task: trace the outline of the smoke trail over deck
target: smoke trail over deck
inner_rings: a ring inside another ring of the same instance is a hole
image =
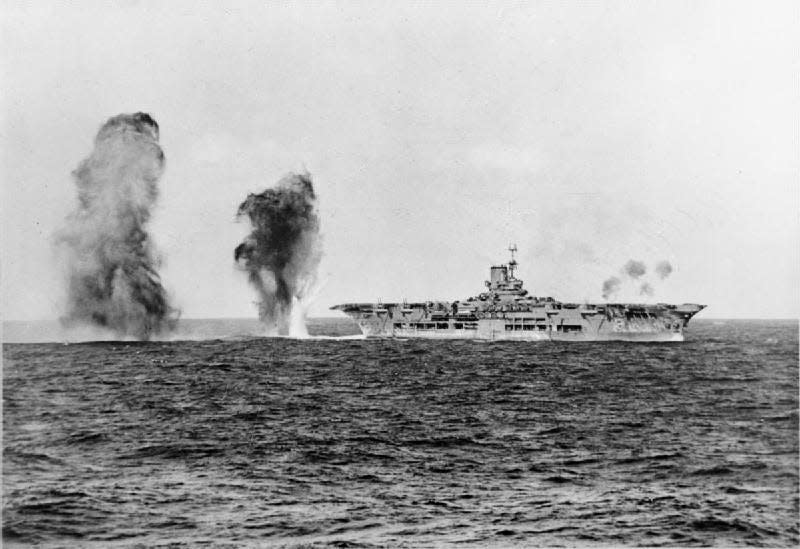
[[[629,260],[623,268],[625,274],[633,279],[637,279],[646,273],[646,266],[644,262],[635,260]]]
[[[56,243],[63,256],[67,270],[67,311],[62,320],[67,324],[90,324],[110,329],[119,335],[147,339],[174,326],[177,314],[170,304],[157,272],[158,262],[146,226],[157,197],[157,184],[164,168],[165,158],[159,143],[159,126],[151,116],[145,113],[119,115],[111,118],[101,127],[95,139],[93,151],[72,174],[78,191],[78,207],[67,219],[65,228],[56,234]]]
[[[602,290],[602,295],[603,299],[608,299],[619,292],[624,284],[639,283],[638,290],[638,295],[642,296],[651,297],[655,295],[656,290],[650,282],[642,278],[647,272],[647,267],[643,261],[630,259],[622,268],[620,272],[622,279],[616,276],[612,276],[603,283]],[[654,270],[660,280],[666,279],[671,273],[673,268],[668,261],[662,260],[656,264]]]
[[[321,257],[321,246],[315,194],[310,174],[288,174],[277,185],[258,194],[249,194],[239,207],[237,217],[248,216],[253,229],[251,234],[234,250],[234,257],[238,266],[248,274],[248,279],[259,294],[259,316],[268,326],[269,332],[282,335],[290,333],[292,309],[301,302],[316,279],[316,270]]]
[[[602,295],[603,299],[608,299],[615,294],[619,289],[621,281],[618,277],[612,277],[603,282],[602,291]]]
[[[658,262],[655,268],[655,270],[661,280],[666,278],[672,273],[673,269],[672,265],[666,260],[661,260],[663,261]]]

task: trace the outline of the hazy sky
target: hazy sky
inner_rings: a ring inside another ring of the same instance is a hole
[[[167,165],[150,231],[163,258],[162,279],[185,317],[255,316],[254,294],[233,263],[233,250],[249,228],[235,221],[236,208],[248,192],[259,192],[289,171],[310,170],[317,187],[324,243],[319,290],[310,313],[324,314],[328,306],[345,301],[463,298],[481,291],[491,263],[506,260],[509,241],[519,245],[519,275],[533,293],[568,300],[600,300],[602,282],[630,260],[670,261],[676,270],[664,283],[651,276],[656,301],[706,303],[705,317],[800,317],[800,92],[800,5],[796,2],[660,2],[332,3],[217,2],[198,8],[195,2],[4,2],[2,37],[2,314],[5,319],[57,318],[63,287],[52,249],[52,235],[77,201],[70,173],[90,151],[97,129],[108,117],[123,112],[149,111],[159,123]],[[620,296],[640,299],[630,287]]]

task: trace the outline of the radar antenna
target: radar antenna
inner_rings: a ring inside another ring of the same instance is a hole
[[[514,280],[514,271],[517,265],[514,255],[517,251],[517,247],[515,243],[514,244],[510,244],[508,249],[511,253],[511,259],[508,264],[510,272],[510,278]]]

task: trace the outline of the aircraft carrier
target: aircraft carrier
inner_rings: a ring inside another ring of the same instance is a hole
[[[460,301],[437,301],[390,303],[351,303],[336,305],[331,309],[342,311],[357,322],[363,334],[372,337],[537,341],[541,340],[584,341],[622,340],[627,341],[683,341],[686,325],[693,316],[704,309],[706,305],[687,303],[680,305],[664,304],[608,303],[564,303],[551,298],[530,296],[523,286],[523,281],[514,276],[517,265],[514,255],[518,248],[512,245],[510,262],[490,267],[490,278],[486,283],[487,291]]]

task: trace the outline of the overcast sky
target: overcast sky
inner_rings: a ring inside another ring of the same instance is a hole
[[[509,241],[518,244],[519,275],[533,293],[568,300],[600,300],[602,282],[629,260],[670,261],[676,271],[663,283],[651,276],[656,301],[706,303],[705,317],[800,317],[800,177],[799,99],[800,5],[796,2],[527,2],[402,4],[217,2],[200,9],[195,2],[42,2],[4,3],[2,38],[2,314],[5,319],[57,318],[63,287],[52,249],[52,236],[77,201],[70,173],[90,151],[97,129],[108,117],[123,112],[147,111],[159,122],[167,165],[150,230],[163,259],[162,280],[185,317],[255,317],[254,294],[233,262],[233,250],[247,230],[233,215],[248,192],[259,192],[290,171],[309,170],[317,186],[324,245],[319,289],[310,313],[322,315],[330,305],[348,301],[463,298],[482,291],[490,263],[506,260]],[[631,286],[618,297],[640,299]]]

